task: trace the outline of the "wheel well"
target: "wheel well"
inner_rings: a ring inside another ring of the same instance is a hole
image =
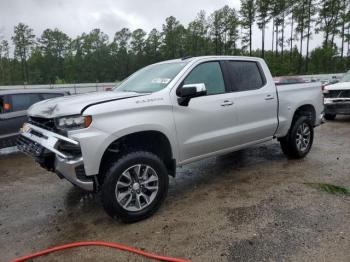
[[[307,104],[309,105],[304,105],[299,107],[295,112],[293,118],[293,122],[300,116],[307,116],[310,120],[313,126],[314,124],[315,126],[316,117],[316,113],[315,108],[311,105]]]
[[[162,133],[158,131],[141,131],[143,132],[132,133],[118,139],[110,144],[108,148],[104,152],[100,165],[99,171],[99,175],[100,183],[104,182],[103,181],[104,175],[110,166],[110,164],[120,157],[124,154],[133,151],[141,150],[151,152],[158,156],[164,163],[168,171],[169,175],[174,176],[176,167],[175,161],[172,152],[171,145],[167,137]]]

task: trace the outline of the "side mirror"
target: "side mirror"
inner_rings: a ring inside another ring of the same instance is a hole
[[[179,97],[178,99],[179,105],[186,106],[188,106],[189,103],[192,98],[197,97],[203,96],[207,94],[207,91],[204,83],[200,83],[196,84],[188,84],[184,85],[179,89],[177,90],[177,94]]]

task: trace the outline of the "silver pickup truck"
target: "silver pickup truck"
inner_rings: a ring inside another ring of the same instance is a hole
[[[32,156],[45,168],[68,180],[75,185],[87,191],[100,191],[104,209],[111,216],[126,222],[134,222],[150,216],[158,209],[167,195],[169,179],[168,175],[175,176],[177,166],[181,166],[197,160],[238,150],[274,139],[280,142],[283,151],[289,158],[301,158],[307,155],[313,143],[313,129],[320,124],[323,114],[323,98],[320,84],[316,83],[299,84],[276,87],[266,64],[262,59],[246,57],[216,56],[207,56],[172,60],[150,65],[133,74],[112,91],[79,95],[48,100],[33,105],[29,110],[29,121],[23,126],[18,145],[20,150]]]

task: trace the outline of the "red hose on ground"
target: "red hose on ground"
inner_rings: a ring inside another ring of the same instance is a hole
[[[97,241],[88,241],[84,242],[77,242],[63,245],[54,247],[29,255],[25,256],[12,260],[12,262],[20,262],[24,261],[49,254],[50,253],[66,249],[75,248],[73,247],[90,246],[101,246],[113,248],[122,250],[138,254],[149,258],[154,259],[161,261],[178,262],[190,262],[190,260],[181,259],[169,257],[162,256],[150,253],[145,252],[141,250],[116,243]]]

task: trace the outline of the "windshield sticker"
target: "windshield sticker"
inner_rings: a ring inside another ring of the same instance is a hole
[[[152,83],[161,84],[167,84],[172,80],[169,78],[156,78],[151,81]]]

